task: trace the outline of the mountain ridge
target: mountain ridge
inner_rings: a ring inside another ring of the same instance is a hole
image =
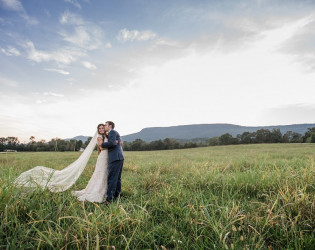
[[[152,127],[144,128],[138,132],[122,136],[122,140],[125,141],[131,142],[137,139],[140,139],[147,142],[168,138],[190,140],[198,138],[209,138],[222,135],[226,133],[230,134],[234,137],[245,132],[254,132],[260,129],[266,129],[271,130],[276,129],[280,129],[282,135],[288,131],[296,132],[304,135],[308,128],[315,127],[315,123],[292,124],[288,125],[281,125],[259,126],[245,126],[226,123],[214,123],[212,124],[194,124],[182,125],[163,127]],[[65,139],[68,140],[74,139],[78,140],[86,141],[89,136],[77,136],[70,139]]]
[[[296,132],[303,135],[307,130],[308,128],[315,127],[315,124],[299,124],[283,125],[261,126],[244,126],[225,123],[216,123],[214,124],[202,124],[182,125],[166,127],[159,127],[143,128],[140,132],[122,136],[122,139],[125,141],[131,142],[138,138],[143,140],[149,142],[156,140],[168,138],[181,139],[190,140],[188,139],[203,138],[209,138],[222,135],[226,133],[230,134],[234,137],[245,132],[254,132],[260,129],[266,129],[270,130],[275,129],[280,129],[282,135],[288,131]]]

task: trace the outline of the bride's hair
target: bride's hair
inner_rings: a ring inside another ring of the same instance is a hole
[[[105,126],[105,125],[101,123],[101,125],[100,123],[97,127],[97,133],[101,135],[102,135],[103,139],[103,142],[105,138],[105,134],[101,134],[99,133],[99,129],[101,126]],[[97,145],[98,154],[100,154],[101,151],[99,146]]]

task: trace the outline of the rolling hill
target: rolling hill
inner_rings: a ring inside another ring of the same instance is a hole
[[[254,132],[260,129],[266,129],[270,130],[276,129],[280,129],[282,135],[288,131],[296,132],[304,135],[308,128],[315,127],[315,124],[298,124],[286,125],[264,126],[244,126],[222,123],[217,124],[203,124],[185,125],[165,127],[154,127],[144,128],[139,132],[122,136],[122,139],[125,141],[131,142],[137,139],[141,139],[144,141],[149,142],[161,139],[170,138],[181,140],[190,140],[198,138],[209,138],[222,135],[226,133],[231,134],[234,138],[237,134],[241,134],[245,132]],[[80,135],[73,138],[69,138],[64,140],[81,140],[85,142],[89,136],[84,136]]]
[[[234,137],[238,134],[241,134],[245,132],[254,132],[260,129],[266,129],[271,130],[276,129],[280,129],[282,135],[288,131],[296,132],[304,135],[308,128],[315,127],[315,124],[297,124],[289,125],[267,126],[258,126],[254,127],[244,126],[229,124],[197,124],[195,125],[186,125],[166,127],[157,127],[143,128],[140,132],[122,136],[122,139],[125,141],[131,142],[139,138],[147,142],[150,142],[156,140],[168,138],[181,139],[190,140],[188,139],[203,138],[209,138],[222,135],[222,134],[229,133]]]

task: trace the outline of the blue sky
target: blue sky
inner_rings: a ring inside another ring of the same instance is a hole
[[[146,127],[207,123],[230,123],[249,126],[306,123],[315,123],[314,75],[315,69],[315,1],[296,1],[257,0],[187,1],[182,0],[164,1],[137,0],[121,1],[89,0],[0,0],[0,137],[18,136],[21,141],[28,141],[29,136],[49,140],[55,137],[66,138],[78,135],[92,135],[98,123],[113,120],[122,135],[136,132]]]

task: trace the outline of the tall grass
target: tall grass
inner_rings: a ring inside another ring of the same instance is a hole
[[[61,169],[76,159],[79,153],[22,153],[0,154],[0,248],[14,249],[18,248],[99,249],[202,249],[206,248],[231,249],[312,249],[315,245],[315,166],[315,144],[269,144],[267,145],[245,145],[212,147],[181,150],[138,152],[127,152],[123,172],[123,195],[120,200],[108,206],[101,204],[81,202],[72,197],[70,191],[84,188],[93,172],[97,155],[93,154],[82,176],[71,190],[60,193],[38,190],[30,192],[15,187],[11,184],[21,172],[39,165]]]

